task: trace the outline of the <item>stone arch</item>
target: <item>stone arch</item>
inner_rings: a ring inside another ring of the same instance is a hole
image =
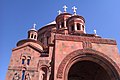
[[[22,72],[23,70],[27,70],[26,66],[22,66],[22,70],[21,68]]]
[[[88,60],[98,63],[104,68],[105,68],[106,72],[107,70],[110,76],[111,76],[112,80],[119,80],[120,78],[120,73],[119,75],[120,71],[120,70],[116,63],[110,58],[104,54],[98,51],[97,51],[90,49],[80,49],[78,50],[77,50],[71,53],[65,57],[58,68],[57,74],[57,78],[64,79],[62,80],[67,80],[67,76],[65,75],[67,75],[70,68],[75,62],[82,60]]]
[[[49,65],[45,64],[42,65],[41,64],[38,70],[39,72],[41,69],[44,73],[44,79],[42,80],[49,80],[51,72]]]
[[[42,65],[38,68],[40,69],[44,68],[43,67],[47,69],[48,70],[49,69],[47,65]]]

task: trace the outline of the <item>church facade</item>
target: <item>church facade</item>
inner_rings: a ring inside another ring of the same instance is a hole
[[[67,13],[66,10],[67,6],[64,6],[64,11],[63,13],[59,12],[59,14],[54,21],[41,28],[38,30],[35,29],[35,23],[33,27],[33,28],[28,31],[28,38],[26,39],[20,40],[17,44],[16,48],[12,49],[12,53],[9,66],[8,65],[8,70],[6,76],[6,80],[120,80],[120,56],[118,51],[117,44],[115,40],[107,39],[105,39],[96,34],[90,34],[86,33],[85,26],[85,19],[81,16],[76,14],[76,8],[74,7],[73,6],[74,14]]]

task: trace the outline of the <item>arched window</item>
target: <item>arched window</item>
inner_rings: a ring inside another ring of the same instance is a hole
[[[31,64],[30,63],[30,61],[31,57],[29,56],[28,55],[27,61],[27,65]]]
[[[71,31],[74,31],[74,25],[71,26]]]
[[[82,29],[84,32],[84,26],[82,24]]]
[[[33,34],[32,33],[31,38],[33,38]]]
[[[25,70],[23,70],[22,73],[22,80],[24,80],[25,74]]]
[[[64,28],[64,22],[62,22],[61,25],[62,28]]]
[[[30,34],[28,34],[28,38],[30,38]]]
[[[77,30],[80,30],[80,25],[81,24],[77,23]]]
[[[22,59],[22,64],[26,63],[25,62],[25,59]]]
[[[36,39],[36,35],[35,34],[34,39]]]
[[[22,64],[25,64],[25,61],[26,57],[24,55],[22,58]]]

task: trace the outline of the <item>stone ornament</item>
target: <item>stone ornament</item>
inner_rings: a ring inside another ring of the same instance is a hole
[[[25,80],[31,80],[31,78],[29,74],[29,73],[25,75]]]
[[[13,80],[20,80],[20,77],[18,73],[15,73],[13,77]]]
[[[45,72],[41,69],[40,68],[39,75],[39,80],[44,80],[44,78]]]

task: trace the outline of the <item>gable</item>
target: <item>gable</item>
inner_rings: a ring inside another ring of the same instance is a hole
[[[33,49],[38,52],[43,52],[42,47],[39,47],[34,45],[30,43],[26,43],[26,44],[19,46],[13,49],[12,51],[18,50],[24,48],[25,50],[25,47],[29,47]]]

